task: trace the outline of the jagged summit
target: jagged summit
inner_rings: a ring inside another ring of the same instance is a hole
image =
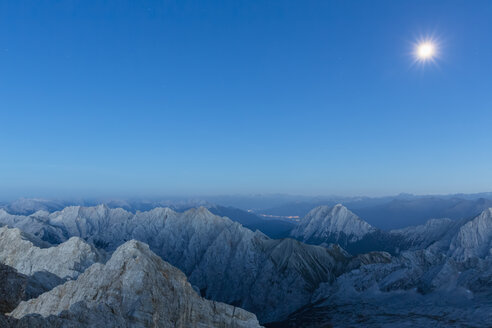
[[[14,268],[24,275],[31,275],[37,272],[49,272],[61,278],[67,278],[74,279],[88,267],[94,263],[102,260],[102,257],[96,249],[78,237],[72,237],[67,241],[59,245],[51,247],[45,247],[48,245],[38,243],[35,239],[22,232],[16,228],[0,227],[0,263],[8,265]]]
[[[110,327],[123,326],[136,322],[135,326],[149,326],[149,313],[154,313],[153,320],[165,317],[184,325],[201,327],[193,320],[203,318],[198,312],[205,308],[204,320],[209,320],[208,305],[178,297],[178,304],[154,305],[153,296],[159,298],[160,293],[169,294],[167,290],[160,289],[149,297],[147,283],[165,287],[170,285],[154,276],[155,268],[173,281],[182,281],[168,270],[155,265],[153,252],[184,272],[196,291],[206,298],[235,305],[252,312],[264,323],[282,320],[295,311],[304,308],[319,297],[327,298],[326,304],[350,304],[351,296],[364,297],[363,293],[382,295],[394,292],[406,297],[414,293],[431,293],[452,290],[459,290],[485,297],[489,293],[492,229],[492,208],[475,217],[461,220],[433,219],[424,225],[386,232],[372,227],[339,203],[335,207],[321,206],[313,209],[300,224],[298,239],[271,239],[260,232],[254,232],[227,218],[215,215],[203,206],[179,213],[169,208],[155,208],[149,211],[132,213],[122,209],[112,209],[103,205],[91,207],[71,206],[54,213],[40,212],[28,216],[12,215],[0,211],[0,223],[27,228],[45,240],[58,239],[64,242],[56,247],[39,248],[32,244],[24,251],[12,252],[4,258],[16,258],[26,268],[52,269],[74,270],[79,279],[65,284],[38,298],[22,305],[15,312],[17,317],[30,313],[43,313],[48,318],[36,317],[51,323],[60,321],[88,326],[95,320],[101,325]],[[72,250],[85,247],[87,242],[114,254],[106,264],[96,263],[80,275],[88,265],[78,267],[76,263],[93,263],[73,261]],[[387,245],[389,250],[398,246],[399,251],[394,253],[374,252],[362,255],[359,249],[384,250]],[[232,325],[206,322],[203,326],[227,327]],[[332,292],[340,293],[340,300],[331,303]],[[231,316],[225,311],[227,319],[236,320],[234,307],[227,307],[233,309]],[[308,245],[301,242],[305,239],[323,246]],[[49,258],[36,255],[48,251],[52,252]],[[26,235],[19,240],[29,244],[31,239]],[[172,326],[168,321],[163,321],[162,327]],[[20,321],[31,320],[32,316],[24,316]],[[224,317],[214,311],[211,316]],[[343,250],[360,255],[354,257]],[[184,295],[192,286],[184,287]],[[137,290],[137,294],[130,294],[128,290]],[[97,295],[92,289],[103,290]],[[30,254],[27,258],[22,258],[23,253]],[[68,251],[59,252],[65,246]],[[179,315],[173,317],[170,311]],[[32,258],[41,260],[32,262]]]
[[[393,236],[397,238],[401,246],[405,249],[416,250],[426,248],[435,253],[443,253],[448,255],[459,261],[464,261],[472,257],[483,258],[492,255],[492,207],[483,211],[478,215],[472,218],[466,218],[458,220],[444,219],[432,219],[428,221],[423,225],[394,230],[390,232]]]
[[[48,223],[50,213],[43,211],[39,211],[33,214],[27,216],[21,215],[14,215],[0,209],[0,225],[6,225],[6,226],[18,228],[24,232],[50,243],[54,244],[64,242],[67,238],[63,235],[63,231],[56,227]]]
[[[441,243],[442,247],[447,247],[445,239],[450,239],[462,223],[456,220],[452,220],[448,218],[444,218],[442,219],[429,219],[425,224],[392,230],[389,233],[396,238],[400,247],[403,249],[408,249],[413,250],[422,249],[434,244],[433,248],[439,248]]]
[[[57,316],[64,311],[63,318],[90,326],[103,324],[107,327],[121,327],[129,324],[133,327],[234,327],[242,328],[251,327],[260,327],[255,315],[239,308],[201,298],[193,289],[182,272],[154,254],[147,245],[137,241],[131,240],[120,246],[106,264],[94,264],[76,280],[61,285],[35,299],[22,303],[10,314],[17,319],[29,314],[39,314],[45,317],[52,315]]]
[[[72,206],[50,214],[44,212],[29,216],[14,216],[0,213],[0,223],[27,228],[45,240],[58,239],[65,242],[75,236],[109,252],[113,251],[130,240],[135,239],[148,244],[153,252],[184,272],[203,297],[235,305],[255,313],[262,322],[267,323],[281,319],[310,302],[312,294],[321,284],[336,280],[346,269],[374,262],[374,256],[361,257],[353,261],[341,248],[312,246],[290,239],[273,240],[259,232],[254,232],[227,218],[215,215],[204,207],[194,208],[181,213],[168,208],[155,208],[149,211],[132,213],[122,209],[112,209],[104,205],[91,207]],[[433,255],[435,250],[459,260],[477,256],[484,258],[489,254],[492,235],[488,235],[482,227],[491,227],[491,211],[486,211],[474,219],[462,220],[431,220],[424,226],[387,232],[376,229],[340,204],[333,207],[321,206],[314,209],[305,217],[293,233],[297,240],[325,245],[336,242],[352,254],[360,254],[362,249],[366,251],[391,249],[406,244],[399,250],[426,248],[426,252]],[[417,260],[407,265],[423,272],[428,270],[427,259]],[[400,261],[377,254],[376,262],[390,261],[399,266]],[[381,267],[393,271],[392,265]],[[442,260],[434,265],[442,265]]]
[[[306,242],[320,242],[338,243],[342,244],[346,242],[354,242],[361,239],[367,234],[376,231],[376,229],[353,213],[341,204],[338,204],[332,207],[326,206],[319,206],[310,211],[301,221],[296,229],[292,231],[292,236]]]
[[[492,208],[488,208],[471,220],[461,226],[461,227],[451,242],[449,250],[451,256],[458,260],[465,260],[472,257],[484,257],[492,255]]]
[[[188,276],[191,283],[199,289],[202,295],[206,298],[237,305],[249,311],[255,312],[263,323],[278,320],[308,303],[312,292],[320,283],[332,279],[338,265],[334,259],[338,253],[310,245],[302,245],[296,241],[273,241],[259,231],[254,232],[227,218],[214,215],[205,207],[191,209],[184,212],[176,212],[167,208],[157,208],[144,212],[131,213],[121,209],[110,209],[100,207],[69,207],[39,219],[37,228],[43,231],[50,229],[58,232],[57,238],[64,241],[73,236],[77,236],[109,252],[113,251],[119,246],[132,239],[147,243],[156,254],[181,270]],[[17,219],[15,223],[32,220],[31,216]],[[280,247],[274,248],[277,243]]]

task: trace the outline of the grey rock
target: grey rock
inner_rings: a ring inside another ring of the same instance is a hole
[[[8,265],[14,268],[21,273],[28,275],[32,275],[38,272],[46,272],[51,273],[63,279],[74,279],[88,267],[94,263],[104,259],[95,248],[79,238],[75,237],[57,246],[41,248],[26,234],[15,228],[11,229],[6,227],[0,227],[0,263]]]
[[[331,281],[339,274],[349,255],[338,247],[322,247],[307,245],[291,239],[281,240],[273,240],[258,231],[254,232],[229,219],[214,215],[205,208],[192,209],[180,214],[168,208],[157,208],[147,212],[130,213],[122,209],[111,209],[103,205],[95,207],[67,207],[61,211],[46,215],[41,221],[60,232],[59,238],[63,240],[73,236],[77,236],[109,251],[130,240],[134,239],[147,243],[154,252],[183,271],[189,278],[190,282],[200,290],[202,295],[206,298],[235,305],[257,314],[262,322],[274,321],[286,316],[309,302],[313,291],[317,289],[320,283]]]
[[[20,304],[10,315],[15,318],[19,319],[29,314],[39,314],[44,317],[59,316],[67,320],[90,327],[100,326],[115,327],[259,327],[256,316],[239,308],[221,303],[206,300],[197,295],[182,272],[161,259],[151,251],[147,245],[132,240],[119,247],[106,264],[95,263],[75,280],[67,282],[36,298]]]
[[[38,273],[32,276],[23,275],[13,268],[0,263],[0,313],[4,313],[12,311],[22,300],[26,300],[34,298],[47,291],[64,282],[63,280],[54,275],[47,273]]]

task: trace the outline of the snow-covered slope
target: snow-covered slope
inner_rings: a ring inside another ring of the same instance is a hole
[[[465,326],[478,327],[488,327],[492,319],[492,258],[480,259],[476,258],[472,261],[459,262],[441,253],[437,254],[429,250],[405,251],[399,257],[383,258],[383,261],[374,261],[342,274],[332,283],[322,284],[313,296],[312,304],[293,314],[286,321],[270,327],[296,327],[343,326],[339,323],[352,327],[461,327]]]
[[[321,206],[312,210],[291,233],[292,237],[310,244],[326,245],[330,243],[337,243],[353,254],[358,254],[373,251],[387,251],[395,255],[406,250],[418,250],[427,248],[434,252],[442,252],[452,256],[458,260],[465,260],[472,257],[482,258],[491,255],[492,241],[492,209],[487,209],[475,218],[466,218],[457,220],[445,219],[432,219],[421,225],[386,232],[372,227],[340,204],[333,207]]]
[[[451,242],[449,250],[451,256],[458,260],[465,260],[469,258],[476,257],[481,258],[492,255],[492,208],[489,208],[473,219],[462,225],[457,233]]]
[[[206,327],[260,327],[255,315],[236,307],[203,299],[195,292],[181,271],[167,263],[151,252],[147,245],[136,241],[129,241],[118,248],[106,264],[94,264],[75,281],[70,281],[32,300],[20,304],[11,314],[14,318],[20,318],[28,314],[37,313],[43,316],[58,315],[65,310],[64,317],[87,326],[118,327]]]
[[[108,251],[112,251],[128,240],[134,239],[147,243],[154,252],[186,274],[193,285],[207,298],[236,305],[257,314],[262,322],[274,321],[284,317],[309,302],[312,293],[321,282],[332,281],[341,270],[348,256],[344,251],[337,247],[327,248],[307,245],[293,240],[272,240],[260,232],[254,232],[231,220],[214,215],[205,208],[192,209],[182,213],[176,212],[168,208],[157,208],[150,211],[133,214],[122,209],[111,209],[102,205],[94,207],[67,207],[61,211],[50,214],[37,213],[36,222],[43,223],[38,226],[41,231],[49,230],[58,232],[57,238],[65,240],[72,236],[78,236]],[[9,222],[24,222],[32,217],[23,220],[19,219]]]
[[[350,262],[363,265],[352,267],[348,264],[346,272],[342,274],[332,283],[323,283],[313,295],[312,304],[293,314],[287,320],[269,327],[314,327],[344,324],[353,327],[460,327],[464,326],[481,327],[489,327],[492,320],[492,258],[491,254],[492,238],[492,209],[487,209],[474,218],[457,220],[442,219],[429,221],[424,225],[391,231],[389,240],[403,249],[411,249],[394,256],[385,256],[381,253],[359,255]]]
[[[442,219],[430,219],[423,225],[407,227],[402,229],[394,230],[390,231],[390,234],[394,236],[397,240],[400,248],[412,250],[424,249],[438,242],[440,244],[433,247],[439,246],[446,248],[446,244],[449,245],[450,240],[459,229],[463,222],[462,220],[453,220],[446,218]]]
[[[24,232],[42,239],[50,243],[59,243],[67,239],[63,237],[63,232],[59,229],[50,225],[47,221],[49,217],[49,213],[45,211],[39,211],[33,214],[27,216],[21,215],[14,215],[10,214],[3,209],[0,209],[0,225],[7,225],[11,227],[15,227],[20,229]]]
[[[305,242],[319,244],[337,243],[343,246],[360,240],[366,235],[376,231],[376,229],[361,219],[341,204],[332,207],[324,206],[320,206],[313,209],[304,217],[296,228],[292,231],[291,236]]]
[[[27,275],[32,275],[38,272],[49,272],[63,279],[67,278],[74,279],[88,267],[94,263],[103,259],[95,248],[79,238],[74,237],[63,243],[52,247],[37,242],[28,235],[15,228],[11,229],[6,227],[0,227],[0,263],[10,266],[14,268],[21,273]]]
[[[427,295],[423,295],[414,291],[395,291],[384,293],[375,293],[368,295],[353,295],[349,298],[337,295],[304,308],[290,316],[286,321],[266,326],[270,328],[295,328],[299,327],[308,328],[332,327],[371,328],[391,328],[398,327],[411,328],[415,327],[424,328],[459,328],[464,327],[489,328],[492,321],[492,299],[488,297],[478,297],[470,300],[465,293],[448,293],[444,292]]]
[[[492,255],[491,251],[492,247],[492,209],[487,209],[477,216],[470,219],[453,220],[447,219],[432,219],[423,225],[396,230],[391,231],[390,234],[399,242],[399,246],[404,249],[416,250],[426,248],[435,253],[441,253],[446,254],[461,262],[472,257],[483,258]]]
[[[279,321],[315,300],[327,299],[333,295],[339,295],[337,302],[348,301],[340,296],[355,293],[356,298],[364,299],[374,291],[384,294],[396,292],[430,294],[462,291],[476,294],[492,285],[492,271],[489,257],[492,235],[492,210],[487,210],[475,218],[459,220],[432,220],[421,226],[385,232],[372,227],[342,206],[316,208],[307,216],[293,233],[296,238],[307,242],[323,244],[328,247],[311,246],[292,239],[273,240],[258,231],[254,232],[228,219],[214,215],[205,208],[192,209],[182,213],[166,208],[158,208],[145,212],[130,213],[122,209],[111,209],[102,205],[94,207],[69,207],[54,213],[38,212],[30,216],[15,216],[0,212],[0,223],[25,227],[43,239],[51,242],[55,240],[66,241],[74,235],[108,251],[113,251],[129,240],[135,239],[147,243],[152,251],[184,272],[192,284],[206,298],[235,305],[257,314],[261,322]],[[375,252],[352,257],[339,247],[328,243],[338,243],[354,249],[388,249],[393,255],[382,252]]]

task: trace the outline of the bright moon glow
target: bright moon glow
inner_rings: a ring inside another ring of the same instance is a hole
[[[413,63],[423,67],[429,64],[437,65],[437,61],[441,56],[442,49],[441,48],[442,43],[439,39],[433,36],[423,36],[411,43],[412,49],[411,55],[414,57]]]
[[[426,42],[418,45],[417,52],[418,57],[422,60],[424,60],[429,59],[433,57],[435,53],[435,47],[432,43],[428,42]]]

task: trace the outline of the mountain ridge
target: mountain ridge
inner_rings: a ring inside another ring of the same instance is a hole
[[[178,212],[168,208],[156,208],[151,211],[131,213],[121,209],[112,209],[103,205],[88,208],[74,206],[37,218],[36,230],[43,231],[49,230],[57,233],[54,239],[66,240],[72,236],[76,236],[110,252],[129,240],[134,239],[147,243],[154,252],[186,274],[191,283],[199,289],[203,297],[235,305],[256,313],[262,322],[273,321],[285,316],[309,302],[312,293],[321,282],[330,281],[340,269],[334,258],[343,259],[346,255],[339,248],[326,248],[289,241],[280,242],[272,240],[259,231],[254,232],[227,218],[216,216],[204,207]],[[32,217],[18,217],[8,222],[25,226],[25,221],[32,221]],[[306,261],[299,254],[308,254],[314,261]],[[277,243],[290,246],[276,248],[269,247]],[[291,301],[285,302],[286,297],[291,297]]]
[[[9,314],[18,320],[29,314],[39,314],[44,317],[57,316],[64,312],[64,317],[79,323],[90,326],[103,324],[107,327],[120,327],[124,326],[141,327],[155,326],[160,327],[230,327],[247,328],[260,327],[255,315],[239,308],[224,304],[206,300],[197,295],[182,272],[169,264],[153,253],[146,244],[131,240],[118,247],[106,264],[97,263],[88,268],[77,280],[71,280],[36,298],[21,303]]]
[[[326,206],[319,206],[310,211],[300,222],[296,228],[292,231],[291,236],[296,237],[305,242],[320,240],[325,240],[325,242],[340,243],[343,248],[345,242],[354,242],[361,239],[366,234],[376,231],[376,229],[361,219],[340,203],[332,207]]]

